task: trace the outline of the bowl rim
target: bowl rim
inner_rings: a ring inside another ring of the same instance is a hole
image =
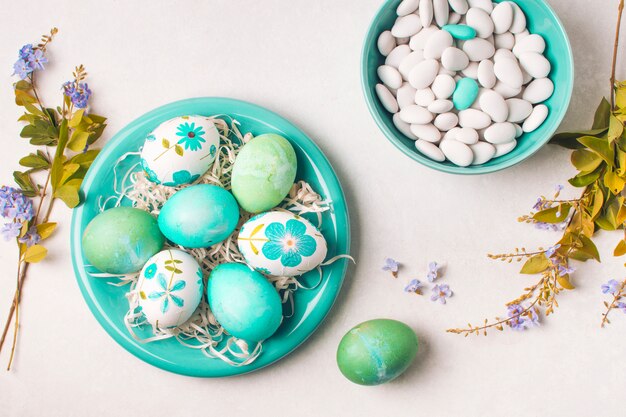
[[[417,162],[428,167],[438,171],[451,174],[476,175],[492,173],[514,166],[531,157],[547,144],[562,122],[570,105],[573,92],[575,72],[573,53],[570,41],[564,26],[557,14],[547,1],[542,1],[554,20],[557,28],[562,34],[565,42],[568,61],[564,63],[570,68],[565,95],[566,106],[556,120],[553,128],[546,132],[545,137],[540,141],[536,141],[537,145],[526,153],[517,155],[506,161],[490,166],[479,165],[463,167],[452,165],[446,165],[428,158],[407,148],[395,132],[389,129],[383,122],[382,117],[374,105],[375,96],[367,83],[367,69],[368,45],[375,44],[379,33],[374,33],[374,27],[381,14],[397,0],[386,0],[379,8],[369,24],[362,48],[360,66],[362,91],[369,111],[379,129],[390,142],[405,155]],[[498,3],[511,0],[494,0]]]

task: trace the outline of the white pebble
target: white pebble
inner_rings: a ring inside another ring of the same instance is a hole
[[[441,162],[445,161],[445,156],[438,146],[430,142],[422,140],[416,140],[415,145],[417,150],[424,155],[429,158],[436,161]]]
[[[443,132],[448,131],[457,126],[458,122],[458,116],[454,113],[449,112],[447,113],[443,113],[438,115],[433,122],[436,128]]]
[[[452,46],[445,49],[442,54],[441,59],[441,63],[444,68],[451,71],[460,71],[466,68],[469,64],[469,59],[467,55],[461,50]]]
[[[388,56],[391,51],[396,47],[396,41],[390,31],[385,31],[380,34],[378,39],[377,44],[379,51],[384,57]]]
[[[488,41],[484,39],[480,38],[475,38],[465,42],[463,45],[463,50],[468,56],[471,61],[480,61],[491,58],[495,52],[495,47]]]
[[[490,60],[484,60],[479,63],[477,70],[477,77],[480,84],[484,87],[489,89],[494,87],[497,81],[494,70],[494,63]]]
[[[478,165],[483,164],[487,162],[493,158],[496,152],[496,148],[492,144],[485,142],[478,142],[470,146],[471,151],[472,149],[473,154],[473,158],[472,165]]]
[[[415,104],[423,107],[427,107],[429,105],[434,101],[436,97],[431,88],[426,88],[424,89],[416,90],[415,97]]]
[[[531,52],[527,52],[521,54],[519,58],[520,63],[524,70],[528,72],[532,77],[537,78],[543,78],[547,77],[551,69],[551,65],[549,61],[542,55],[538,53]]]
[[[530,133],[537,129],[546,119],[548,115],[549,111],[547,106],[540,104],[535,106],[532,112],[528,118],[523,122],[522,128],[525,133]]]
[[[430,36],[426,42],[423,53],[425,59],[440,59],[444,50],[449,47],[453,45],[454,41],[450,33],[444,30],[440,30],[437,32]]]
[[[509,2],[513,8],[513,20],[510,28],[510,32],[514,33],[519,33],[526,30],[527,21],[524,13],[518,5],[513,2]]]
[[[447,69],[442,66],[440,66],[440,68],[438,72],[438,75],[447,75],[451,77],[452,77],[456,76],[457,72],[456,71],[452,71]]]
[[[495,144],[496,152],[493,158],[497,157],[510,153],[516,146],[517,145],[517,141],[513,140],[513,141],[503,144]]]
[[[410,48],[415,51],[418,50],[423,50],[430,36],[440,31],[436,26],[430,26],[423,29],[415,35],[411,37],[409,44]]]
[[[509,98],[506,102],[508,109],[508,113],[507,121],[515,123],[524,122],[522,121],[526,120],[531,113],[533,109],[532,105],[527,101],[523,99],[515,98]]]
[[[520,88],[523,84],[523,77],[522,72],[516,60],[510,59],[501,59],[495,61],[494,67],[494,71],[496,78],[508,85],[514,88]]]
[[[514,124],[516,131],[515,139],[516,137],[516,139],[523,135],[523,130],[522,128],[519,124],[515,123]]]
[[[490,14],[493,10],[494,6],[491,0],[468,0],[469,6],[472,8],[479,8]]]
[[[472,163],[473,159],[473,154],[469,146],[455,140],[445,140],[440,143],[439,147],[444,154],[448,160],[456,165],[464,167],[468,166]]]
[[[420,139],[425,140],[429,142],[436,143],[441,140],[441,132],[432,124],[412,124],[410,127],[411,131]]]
[[[382,84],[378,84],[375,86],[375,90],[383,106],[388,112],[392,113],[396,113],[398,110],[398,104],[396,99],[386,86]]]
[[[470,78],[477,80],[478,78],[478,71],[479,63],[477,62],[470,62],[468,66],[464,69],[463,68],[462,72],[464,76]]]
[[[394,114],[392,120],[397,129],[404,135],[410,139],[415,140],[417,140],[417,137],[411,132],[410,128],[410,124],[407,123],[402,120],[399,113],[395,113],[397,114]]]
[[[430,112],[438,114],[445,113],[446,113],[453,109],[453,105],[452,101],[443,99],[438,99],[429,104],[427,108]]]
[[[423,27],[426,28],[430,26],[434,17],[433,13],[433,0],[419,0],[419,14],[421,21]]]
[[[397,44],[400,45],[408,45],[409,41],[410,41],[410,37],[402,37],[400,38],[396,38]]]
[[[523,84],[525,85],[531,82],[534,78],[529,74],[522,68],[521,69],[523,77]]]
[[[554,84],[550,79],[546,78],[539,78],[541,79],[536,79],[529,84],[524,91],[522,98],[533,104],[537,104],[546,100],[553,94],[554,90]]]
[[[529,31],[527,29],[523,31],[515,34],[514,33],[516,44],[526,37],[530,35]]]
[[[480,8],[472,7],[467,13],[466,17],[466,21],[467,25],[475,29],[478,37],[483,38],[487,38],[493,34],[494,29],[494,25],[493,21],[487,12]]]
[[[402,84],[402,78],[400,74],[397,69],[391,66],[383,65],[377,68],[377,73],[380,79],[386,86],[390,88],[395,89],[399,88]]]
[[[448,0],[450,8],[456,13],[462,15],[467,13],[469,8],[469,6],[467,2],[467,0]]]
[[[505,33],[507,31],[511,28],[513,20],[513,8],[509,2],[502,2],[497,5],[491,13],[491,17],[494,23],[494,33],[499,34]]]
[[[501,95],[506,99],[517,96],[521,91],[522,89],[521,87],[517,88],[512,87],[500,81],[498,81],[494,87],[493,90],[500,94]]]
[[[506,122],[508,115],[508,108],[506,102],[502,96],[496,92],[492,90],[488,90],[482,94],[478,101],[479,101],[480,107],[483,112],[489,115],[494,122]]]
[[[542,54],[545,51],[546,45],[544,38],[540,35],[536,34],[531,34],[518,41],[512,49],[513,54],[517,57],[524,53],[531,52]]]
[[[412,124],[427,124],[431,122],[434,117],[432,113],[427,110],[427,109],[417,105],[413,105],[402,108],[399,113],[401,120],[407,123]]]
[[[419,0],[403,0],[398,6],[396,10],[396,14],[399,16],[405,16],[410,14],[416,11],[418,7],[419,3]]]
[[[416,90],[406,81],[396,92],[396,98],[398,105],[400,109],[410,105],[414,104]]]
[[[509,50],[507,49],[501,48],[496,50],[494,55],[493,58],[495,63],[499,60],[504,59],[508,59],[517,61],[517,59],[513,53]]]
[[[433,0],[434,18],[438,26],[442,27],[448,23],[449,13],[449,9],[448,0]]]
[[[391,30],[392,35],[397,38],[408,37],[416,34],[422,29],[422,25],[419,16],[415,14],[410,14],[405,16],[399,17],[396,21]]]
[[[411,53],[411,48],[407,45],[399,45],[393,49],[385,59],[385,65],[391,66],[397,69],[400,65],[403,59]]]
[[[514,48],[515,44],[515,39],[514,35],[510,32],[506,32],[504,33],[495,35],[494,39],[496,51],[498,49],[506,49],[510,50]]]
[[[433,59],[429,59],[423,61],[413,68],[409,74],[409,78],[408,80],[412,86],[418,90],[428,87],[432,84],[434,80],[437,76],[439,68],[439,62]]]
[[[501,144],[510,142],[515,139],[516,131],[515,126],[511,123],[505,122],[503,123],[495,123],[486,129],[484,133],[484,139],[488,142],[495,144]]]
[[[414,67],[424,60],[423,54],[421,50],[419,50],[410,53],[402,60],[398,68],[404,80],[408,80],[409,73]]]
[[[455,12],[449,13],[448,24],[457,24],[461,21],[462,17],[463,16]]]
[[[470,108],[460,111],[458,115],[459,117],[459,125],[462,127],[467,127],[472,128],[477,130],[487,128],[491,123],[491,119],[489,115],[479,110]]]
[[[463,143],[470,145],[474,144],[478,142],[479,138],[478,132],[474,129],[465,127],[459,129],[455,133],[455,139]]]
[[[458,127],[454,127],[445,133],[442,140],[456,140],[458,133],[458,132],[462,129]]]
[[[442,74],[436,77],[432,85],[432,91],[437,99],[446,99],[452,96],[456,86],[456,83],[452,77],[448,75]]]

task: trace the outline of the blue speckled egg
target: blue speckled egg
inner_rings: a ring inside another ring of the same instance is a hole
[[[201,184],[185,188],[177,192],[163,205],[158,218],[158,225],[165,237],[176,244],[189,248],[204,248],[209,247],[224,240],[234,231],[239,219],[239,208],[235,199],[230,192],[216,185]]]
[[[261,274],[251,269],[246,264],[232,263],[218,265],[211,273],[207,285],[208,303],[215,317],[228,333],[236,337],[255,342],[266,339],[276,332],[282,321],[282,304],[278,293],[274,286]]]

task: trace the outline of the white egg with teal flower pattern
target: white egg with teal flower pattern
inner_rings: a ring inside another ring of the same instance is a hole
[[[219,133],[213,121],[207,117],[193,115],[177,117],[162,123],[146,137],[141,153],[141,165],[150,181],[168,186],[175,186],[192,183],[209,170],[215,159],[219,144]]]
[[[137,283],[136,290],[139,295],[139,305],[148,323],[155,327],[163,329],[177,326],[187,321],[193,314],[197,308],[203,296],[203,272],[195,258],[186,252],[176,249],[167,249],[158,253],[148,260],[141,272]]]
[[[318,229],[307,220],[290,212],[274,211],[260,214],[253,217],[245,223],[240,230],[238,238],[238,246],[248,265],[267,275],[276,276],[298,276],[315,268],[325,259],[327,252],[327,244],[325,238]]]

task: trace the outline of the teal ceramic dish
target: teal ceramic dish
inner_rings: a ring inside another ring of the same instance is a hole
[[[386,137],[407,156],[424,165],[440,171],[456,174],[484,174],[504,169],[519,163],[534,154],[549,140],[563,120],[570,102],[573,86],[574,70],[572,50],[565,29],[553,10],[544,0],[513,0],[526,14],[528,27],[531,32],[543,35],[547,45],[545,56],[551,62],[552,70],[549,76],[555,86],[554,94],[544,103],[550,110],[549,116],[542,126],[533,132],[524,134],[518,141],[517,147],[511,152],[481,165],[464,167],[459,167],[449,162],[436,162],[424,156],[417,151],[412,140],[404,136],[395,126],[392,121],[392,115],[384,109],[375,92],[375,86],[378,82],[377,69],[384,61],[384,57],[378,52],[377,40],[380,33],[391,28],[397,16],[395,11],[401,0],[387,0],[376,14],[368,30],[363,47],[361,67],[361,80],[366,102],[375,121]],[[504,0],[494,0],[498,3]]]
[[[124,295],[128,289],[110,286],[107,279],[95,278],[88,273],[81,246],[81,237],[88,222],[97,214],[100,196],[105,198],[113,194],[113,168],[121,156],[128,152],[137,152],[147,134],[162,122],[177,116],[192,114],[207,115],[227,115],[239,121],[241,131],[255,134],[276,133],[289,139],[296,151],[298,162],[297,180],[306,180],[324,197],[332,201],[332,210],[323,214],[322,232],[328,243],[328,257],[349,253],[350,236],[348,212],[341,186],[329,162],[316,144],[298,128],[277,114],[253,104],[226,98],[195,98],[172,103],[151,111],[132,122],[113,137],[94,162],[83,183],[82,192],[86,201],[74,211],[72,220],[71,241],[73,264],[79,287],[90,309],[103,328],[124,348],[137,357],[164,370],[195,377],[220,377],[246,373],[266,366],[282,358],[301,344],[319,325],[328,313],[340,290],[347,267],[347,260],[340,260],[324,268],[321,284],[312,290],[299,290],[294,294],[295,310],[293,315],[285,319],[277,332],[263,344],[263,352],[255,362],[246,366],[234,367],[216,359],[210,359],[199,351],[187,348],[172,339],[145,344],[139,343],[130,336],[122,320],[128,308]],[[314,284],[320,277],[314,271],[300,278],[308,285]],[[138,158],[129,157],[119,166],[122,170],[135,164]]]

